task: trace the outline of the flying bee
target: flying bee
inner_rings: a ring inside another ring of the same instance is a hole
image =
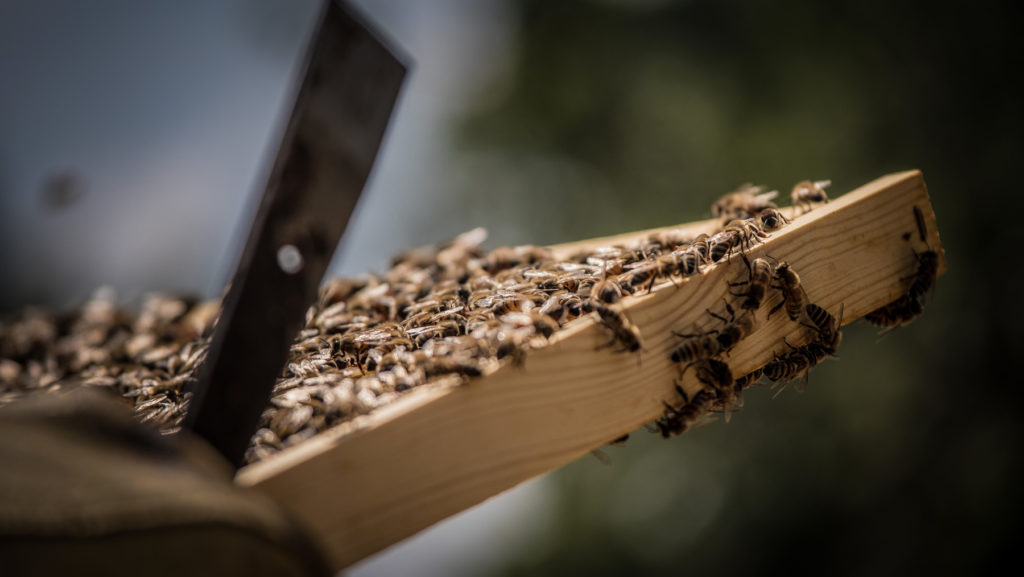
[[[767,232],[773,232],[783,227],[784,225],[789,223],[789,221],[777,208],[767,208],[759,212],[758,217],[761,222],[761,229]]]
[[[584,305],[587,311],[595,311],[604,325],[612,332],[614,338],[606,346],[610,346],[616,342],[622,346],[622,351],[637,352],[642,348],[642,338],[639,330],[623,313],[601,304],[588,300]]]
[[[730,286],[736,286],[749,285],[748,290],[741,295],[745,297],[740,306],[747,310],[755,310],[760,307],[775,272],[775,264],[766,258],[757,258],[752,262],[743,253],[743,257],[748,269],[748,280],[740,283],[730,283]]]
[[[830,201],[824,189],[831,185],[831,180],[813,181],[806,180],[800,182],[795,185],[791,193],[792,203],[795,208],[801,209],[801,213],[809,212],[813,207],[813,203],[819,202],[826,203]]]
[[[808,301],[806,293],[801,284],[800,277],[787,262],[783,261],[775,269],[774,277],[779,283],[773,287],[782,290],[784,299],[769,312],[768,317],[780,308],[785,306],[787,314],[791,320],[797,320],[802,313]]]

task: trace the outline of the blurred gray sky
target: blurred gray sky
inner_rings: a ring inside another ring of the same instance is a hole
[[[111,284],[128,298],[150,290],[187,291],[215,297],[227,279],[241,233],[247,225],[265,166],[275,151],[274,132],[287,112],[290,81],[313,23],[318,0],[187,0],[173,3],[38,1],[21,0],[0,5],[0,235],[0,257],[5,277],[0,293],[0,311],[32,303],[71,303],[101,284]],[[514,29],[502,2],[385,0],[354,3],[416,61],[377,166],[333,267],[334,273],[383,268],[389,255],[412,244],[437,240],[475,225],[446,218],[440,201],[454,177],[444,168],[449,154],[446,132],[449,120],[502,70]]]
[[[318,0],[183,0],[176,2],[20,0],[0,4],[0,267],[0,311],[32,304],[71,304],[107,283],[129,299],[147,291],[186,291],[216,297],[226,281],[267,162],[274,154],[274,132],[286,114],[288,89],[315,16]],[[503,71],[516,26],[503,2],[463,0],[367,0],[354,3],[415,61],[377,166],[332,268],[334,274],[384,268],[390,255],[411,245],[438,240],[476,225],[445,213],[445,195],[456,176],[449,171],[448,123]],[[542,523],[543,482],[533,482],[489,502],[360,565],[351,575],[452,575],[482,571]]]

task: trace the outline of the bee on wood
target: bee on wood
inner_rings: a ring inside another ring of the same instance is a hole
[[[505,323],[519,327],[531,327],[536,333],[548,338],[559,328],[558,324],[548,316],[538,313],[530,312],[532,313],[510,313],[502,316],[499,320]]]
[[[812,181],[806,180],[798,183],[794,186],[791,195],[793,206],[801,210],[801,214],[808,212],[813,209],[813,202],[827,203],[829,199],[824,189],[831,185],[831,180]]]
[[[608,269],[606,264],[602,270],[603,270],[601,279],[596,282],[591,286],[590,293],[590,298],[606,304],[613,304],[619,301],[622,297],[623,291],[622,287],[618,281],[608,277]]]
[[[788,262],[783,261],[775,269],[774,278],[778,284],[772,286],[781,290],[785,299],[769,311],[768,318],[781,307],[785,306],[787,314],[791,320],[797,320],[802,313],[808,301],[806,293],[801,283],[799,276]]]
[[[681,434],[689,429],[695,421],[708,411],[718,402],[727,407],[731,402],[731,397],[734,386],[734,380],[727,363],[713,359],[702,359],[692,364],[697,365],[697,379],[705,386],[690,399],[678,383],[675,388],[683,400],[683,405],[677,408],[664,401],[666,413],[654,423],[664,438]]]
[[[818,305],[811,303],[805,306],[805,313],[812,324],[811,328],[815,329],[819,335],[816,341],[825,347],[829,354],[833,353],[838,347],[841,340],[841,332],[839,329],[842,321],[844,305],[841,305],[839,320]]]
[[[923,313],[923,305],[920,300],[911,298],[907,295],[903,295],[895,301],[864,316],[865,320],[871,324],[887,329],[885,332],[908,324]]]
[[[675,257],[671,255],[664,255],[652,260],[641,262],[624,274],[624,286],[628,287],[629,292],[635,292],[645,285],[648,293],[653,289],[653,286],[659,277],[664,277],[672,275],[677,269],[677,262]]]
[[[914,274],[908,277],[912,282],[904,295],[893,302],[864,316],[869,323],[891,330],[910,323],[923,313],[923,300],[925,296],[933,287],[937,278],[939,261],[938,253],[930,249],[920,253],[914,252],[918,265]],[[914,205],[914,214],[920,237],[925,243],[927,238],[927,232],[923,213],[920,208]]]
[[[753,218],[744,220],[733,220],[720,232],[710,238],[710,261],[717,262],[729,255],[738,247],[742,250],[748,250],[752,244],[759,242],[768,236],[754,223]]]
[[[763,369],[763,375],[779,387],[774,396],[778,396],[785,389],[785,384],[809,371],[816,364],[817,359],[805,349],[794,347],[786,343],[792,349],[787,353],[776,355]]]
[[[659,247],[664,251],[671,252],[685,245],[691,244],[695,240],[682,230],[670,230],[652,234],[648,239],[648,244]]]
[[[762,367],[735,379],[734,387],[737,391],[741,391],[759,380],[763,374],[763,367]]]
[[[601,321],[613,334],[612,340],[606,346],[610,346],[617,342],[621,345],[621,351],[636,352],[642,348],[642,339],[639,329],[622,313],[604,305],[590,301],[586,301],[585,308],[588,312],[593,311],[597,313]]]
[[[726,302],[726,308],[731,317],[726,322],[725,318],[711,312],[711,314],[726,323],[724,327],[717,330],[717,334],[716,339],[720,347],[720,353],[728,353],[738,342],[750,335],[756,327],[756,318],[753,311],[743,311],[737,319],[734,309]]]
[[[673,331],[674,336],[685,338],[684,342],[673,350],[670,355],[670,359],[676,363],[691,363],[700,359],[705,359],[718,355],[721,351],[721,345],[716,335],[716,331],[693,334],[686,334]]]
[[[563,322],[583,315],[583,301],[578,295],[568,292],[563,292],[551,295],[539,308],[537,312],[547,315],[556,321]]]
[[[710,357],[697,362],[697,379],[707,387],[714,389],[717,393],[715,401],[725,407],[730,406],[735,400],[735,381],[730,368],[725,362]]]
[[[748,269],[748,280],[740,283],[730,283],[730,286],[738,286],[749,285],[748,291],[737,296],[746,296],[741,303],[741,307],[747,310],[755,310],[759,308],[775,273],[775,265],[767,258],[756,258],[752,263],[743,253],[743,259]]]
[[[918,268],[913,278],[913,280],[907,292],[907,296],[911,299],[920,301],[934,286],[937,277],[939,260],[936,251],[928,250],[916,255],[918,262]]]
[[[706,264],[711,262],[711,252],[710,235],[703,233],[699,235],[687,246],[686,251],[697,255],[701,262]]]
[[[663,416],[655,421],[655,425],[663,438],[667,438],[684,433],[690,428],[695,421],[708,411],[717,398],[717,394],[711,389],[702,389],[695,394],[692,399],[688,397],[681,387],[677,385],[676,389],[684,400],[683,405],[677,408],[664,401],[666,412]]]
[[[781,229],[784,225],[789,223],[789,221],[777,208],[767,208],[759,212],[758,217],[761,222],[762,231],[771,232]]]
[[[438,376],[449,374],[456,374],[468,377],[477,377],[482,375],[484,371],[481,365],[475,359],[451,357],[429,357],[426,361],[420,365],[428,379]]]
[[[766,209],[778,207],[770,201],[778,195],[777,191],[764,192],[764,187],[755,186],[747,182],[735,191],[720,198],[712,205],[712,212],[714,216],[721,217],[726,220],[735,219],[744,219],[753,217]]]

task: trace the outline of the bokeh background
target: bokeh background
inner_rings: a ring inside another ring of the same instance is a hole
[[[630,575],[700,573],[985,574],[1015,561],[1022,520],[1022,391],[1012,359],[1021,352],[1020,268],[1008,254],[1019,236],[1020,95],[1010,85],[1023,68],[1010,4],[980,0],[966,4],[864,0],[751,2],[725,1],[361,0],[355,4],[416,61],[378,163],[332,268],[336,275],[382,269],[391,253],[484,225],[492,232],[489,244],[551,243],[705,218],[711,199],[748,180],[786,190],[797,180],[831,178],[838,194],[888,172],[920,167],[929,185],[949,265],[920,320],[883,338],[862,322],[847,328],[838,361],[816,368],[804,394],[752,391],[730,423],[716,422],[668,442],[640,431],[624,448],[609,449],[612,467],[587,457],[455,517],[353,568],[351,575]],[[71,306],[105,283],[117,288],[127,304],[148,290],[218,295],[226,281],[288,105],[288,88],[317,6],[316,0],[184,0],[173,3],[115,1],[16,0],[0,3],[0,312],[32,304]]]

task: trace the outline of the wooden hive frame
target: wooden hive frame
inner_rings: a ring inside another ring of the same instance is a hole
[[[602,346],[610,336],[593,314],[575,321],[554,335],[547,347],[530,353],[522,366],[507,364],[496,372],[461,385],[419,388],[386,406],[239,471],[237,482],[270,495],[304,522],[319,539],[335,568],[344,568],[447,517],[536,476],[559,467],[663,415],[666,402],[680,403],[673,386],[680,369],[668,356],[680,341],[671,331],[691,331],[711,324],[707,309],[720,310],[730,282],[746,279],[746,266],[740,257],[706,268],[701,275],[656,286],[650,294],[624,299],[621,308],[642,332],[644,347],[640,354],[615,354]],[[916,253],[931,249],[939,254],[939,275],[945,272],[946,264],[925,183],[919,170],[886,175],[800,217],[788,212],[793,222],[747,252],[749,259],[767,255],[789,262],[801,277],[810,301],[837,315],[842,305],[844,325],[902,297],[918,265]],[[771,290],[759,311],[757,329],[730,352],[725,360],[737,378],[763,366],[788,348],[783,339],[797,346],[808,340],[808,332],[781,312],[766,320],[767,312],[783,297]],[[717,220],[552,246],[559,258],[586,249],[638,240],[658,230],[685,229],[697,234],[721,226]],[[919,240],[913,207],[922,209],[928,232],[927,243]],[[702,387],[689,370],[681,385],[691,395]]]

